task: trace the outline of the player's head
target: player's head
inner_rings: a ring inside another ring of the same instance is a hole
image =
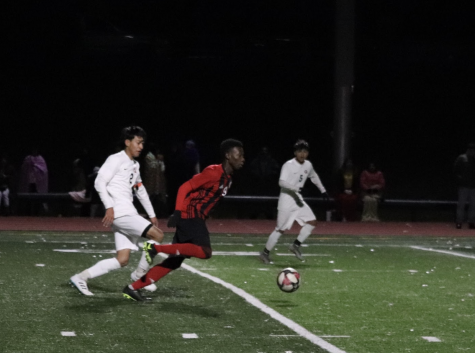
[[[308,142],[302,139],[298,139],[294,145],[294,154],[297,161],[302,165],[307,158],[309,153],[309,146]]]
[[[137,126],[129,126],[122,129],[121,136],[121,141],[123,141],[124,147],[125,152],[132,158],[137,158],[140,154],[143,149],[146,137],[146,133],[141,127]]]
[[[245,161],[244,157],[244,153],[243,146],[242,142],[234,139],[227,139],[222,142],[220,146],[221,157],[223,162],[230,166],[232,170],[236,170],[241,169]]]
[[[308,142],[302,139],[298,139],[294,145],[294,152],[300,150],[307,150],[305,151],[309,152],[309,146]]]

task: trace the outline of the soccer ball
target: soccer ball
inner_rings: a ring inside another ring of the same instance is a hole
[[[289,293],[296,291],[299,288],[300,284],[300,275],[295,269],[291,268],[285,268],[278,274],[277,279],[277,284],[280,290]]]

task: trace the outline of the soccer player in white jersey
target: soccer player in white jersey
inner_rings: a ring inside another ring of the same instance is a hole
[[[145,131],[137,126],[131,126],[123,129],[121,135],[121,141],[124,141],[124,149],[120,152],[109,156],[98,172],[95,182],[95,188],[98,192],[106,210],[102,223],[106,227],[111,227],[114,233],[116,252],[116,257],[100,261],[82,272],[71,277],[70,282],[83,294],[89,296],[94,295],[89,290],[87,284],[88,280],[128,265],[131,250],[138,250],[137,241],[142,237],[158,243],[163,240],[163,232],[158,227],[158,222],[147,193],[142,183],[139,170],[139,163],[135,160],[140,154],[143,149],[146,136]],[[132,273],[131,278],[137,280],[148,272],[149,265],[143,253],[136,270]],[[143,206],[151,221],[149,221],[139,215],[133,204],[133,197],[134,193]],[[155,291],[157,287],[153,284],[145,288],[151,291]]]
[[[298,140],[294,146],[294,152],[295,158],[288,161],[282,166],[279,183],[281,190],[278,202],[278,211],[277,224],[275,229],[270,235],[263,251],[260,253],[259,258],[266,264],[272,263],[269,254],[274,248],[282,234],[291,227],[295,220],[302,226],[299,234],[294,243],[290,245],[289,250],[294,253],[297,258],[304,261],[300,246],[309,236],[317,223],[316,217],[311,209],[303,199],[300,191],[308,177],[316,185],[327,201],[328,195],[318,175],[315,171],[311,162],[307,160],[309,152],[309,144],[304,140]]]

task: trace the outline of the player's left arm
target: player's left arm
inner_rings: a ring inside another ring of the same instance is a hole
[[[328,195],[324,186],[320,179],[320,178],[313,168],[313,165],[309,173],[309,177],[313,184],[317,186],[317,187],[325,198],[328,198]]]
[[[138,199],[144,208],[147,214],[154,225],[157,226],[158,224],[154,210],[147,192],[139,174],[136,180],[136,184],[134,186],[135,193]],[[153,223],[156,222],[157,224]]]

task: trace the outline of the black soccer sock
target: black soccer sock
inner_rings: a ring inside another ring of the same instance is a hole
[[[268,255],[270,254],[270,251],[266,248],[264,248],[263,252]]]
[[[299,246],[301,245],[301,242],[299,240],[295,239],[294,241],[294,245]]]

